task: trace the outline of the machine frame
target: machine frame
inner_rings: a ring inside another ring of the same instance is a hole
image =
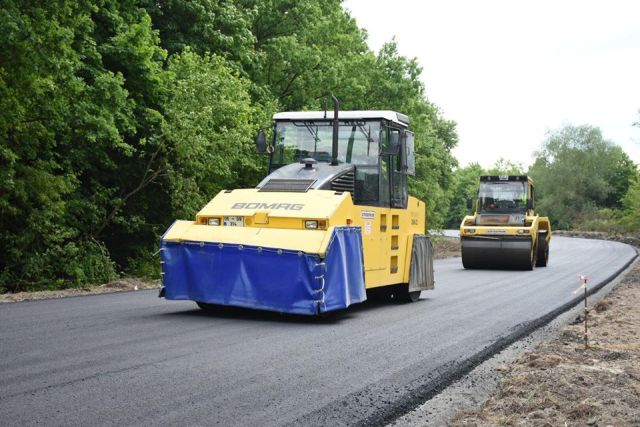
[[[426,235],[426,203],[407,195],[407,177],[414,169],[413,134],[408,128],[409,117],[392,111],[339,111],[336,98],[334,112],[285,112],[275,114],[271,139],[261,132],[256,139],[257,151],[269,154],[269,174],[253,189],[222,190],[196,216],[195,221],[176,221],[162,238],[164,288],[160,295],[170,299],[192,299],[205,309],[215,303],[303,314],[315,314],[347,307],[375,294],[403,301],[417,301],[422,290],[433,289],[432,245]],[[364,147],[355,144],[375,145],[377,149],[365,166],[352,161],[351,155]],[[322,132],[325,138],[331,137],[331,157],[326,150],[319,156],[317,144],[329,142],[320,138],[319,126],[331,127],[331,132]],[[301,137],[296,146],[284,147],[286,136],[278,135],[278,129],[288,127],[290,135]],[[287,149],[296,156],[293,162],[286,164],[273,160]],[[380,132],[375,135],[360,129],[368,123],[377,123]],[[378,174],[360,181],[359,166]],[[377,193],[376,199],[360,197],[367,191],[369,195]],[[371,158],[378,160],[372,169]]]
[[[461,223],[460,232],[462,263],[465,268],[506,268],[532,270],[537,266],[542,267],[548,265],[551,230],[549,218],[540,216],[535,212],[535,196],[533,179],[525,175],[486,175],[480,177],[481,189],[483,184],[496,185],[507,183],[522,183],[526,188],[525,198],[519,206],[517,199],[513,208],[496,209],[495,214],[481,209],[483,198],[480,190],[474,206],[472,199],[468,200],[468,209],[474,208],[474,214],[465,216]]]

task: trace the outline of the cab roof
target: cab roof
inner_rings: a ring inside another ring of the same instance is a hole
[[[409,117],[404,114],[388,110],[366,110],[362,111],[339,111],[337,118],[347,120],[360,120],[385,119],[405,127],[409,125],[410,121]],[[285,112],[281,112],[274,114],[273,119],[277,121],[280,120],[323,120],[321,119],[333,120],[334,113],[331,109],[327,111],[307,111]]]
[[[523,181],[527,181],[533,183],[533,179],[526,175],[483,175],[479,177],[481,182],[496,181],[508,181],[512,182]]]

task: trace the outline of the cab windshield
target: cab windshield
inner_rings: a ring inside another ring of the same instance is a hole
[[[275,142],[272,163],[272,170],[288,164],[296,163],[305,158],[313,158],[319,162],[330,162],[332,153],[333,125],[331,120],[324,120],[320,121],[295,121],[277,122],[275,129]],[[360,165],[377,165],[379,158],[379,142],[381,126],[380,121],[340,121],[338,137],[338,162]]]
[[[480,205],[480,213],[520,213],[526,211],[527,201],[527,183],[522,181],[518,182],[506,182],[495,181],[491,182],[481,182],[479,191]]]

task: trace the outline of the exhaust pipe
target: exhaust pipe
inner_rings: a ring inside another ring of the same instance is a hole
[[[338,165],[338,145],[339,123],[338,117],[339,107],[339,101],[334,95],[330,95],[333,101],[334,105],[333,133],[332,146],[332,150],[331,165],[333,166]]]

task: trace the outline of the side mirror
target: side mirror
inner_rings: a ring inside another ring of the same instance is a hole
[[[267,153],[268,148],[266,140],[266,136],[264,130],[260,129],[257,136],[256,137],[255,141],[256,149],[258,153]]]
[[[404,152],[407,154],[404,160],[405,172],[408,175],[415,175],[415,162],[416,164],[415,155],[415,148],[414,135],[407,131],[406,135],[404,147]]]
[[[473,202],[472,198],[467,198],[466,206],[468,210],[471,210],[473,207]]]
[[[405,143],[401,143],[397,152],[397,156],[396,167],[397,172],[402,172],[405,170],[406,160],[406,153],[404,147]]]
[[[534,204],[532,199],[527,199],[527,210],[531,210],[534,209]]]

